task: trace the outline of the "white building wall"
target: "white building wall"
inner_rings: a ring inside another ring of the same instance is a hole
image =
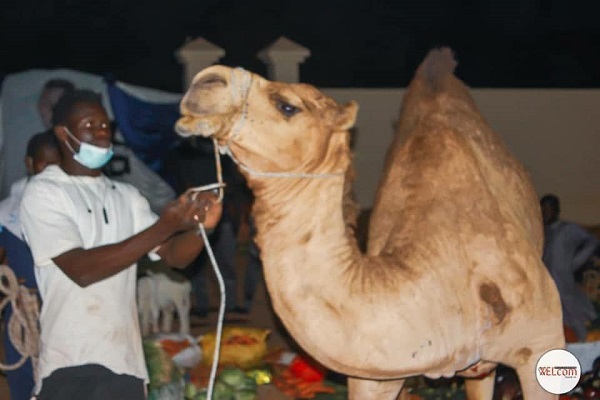
[[[563,217],[588,225],[600,223],[600,160],[597,143],[600,138],[600,114],[597,110],[600,99],[600,90],[548,89],[472,89],[471,93],[484,116],[495,131],[503,137],[508,147],[527,169],[540,196],[548,192],[553,192],[561,198]],[[357,172],[355,187],[358,200],[362,207],[370,207],[373,202],[387,149],[392,140],[394,123],[398,116],[404,89],[358,89],[322,88],[324,92],[340,102],[357,101],[360,107],[356,127],[356,136],[354,140],[354,160]]]

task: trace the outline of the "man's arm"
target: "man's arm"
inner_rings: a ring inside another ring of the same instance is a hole
[[[54,258],[54,263],[72,280],[81,287],[85,287],[114,275],[129,267],[159,243],[164,242],[172,233],[172,229],[159,222],[137,234],[121,242],[89,249],[78,248],[70,250]]]
[[[157,252],[165,263],[170,267],[181,269],[186,268],[197,256],[204,247],[204,242],[201,236],[197,234],[197,227],[188,231],[177,234],[173,236],[163,244]]]
[[[600,243],[596,237],[589,232],[578,225],[574,225],[573,231],[573,235],[575,239],[576,247],[574,255],[573,264],[576,269],[584,265],[584,263],[588,261]]]
[[[204,247],[204,243],[201,236],[197,233],[198,227],[197,223],[193,229],[178,234],[173,236],[161,246],[157,252],[166,264],[172,267],[182,269],[188,266],[197,256]],[[206,230],[213,229],[219,223],[222,213],[222,203],[213,204],[206,213],[203,224]]]
[[[213,204],[205,197],[192,200],[187,195],[180,198],[168,204],[160,218],[155,224],[133,236],[121,242],[89,249],[75,248],[53,258],[54,263],[71,279],[80,286],[85,287],[114,275],[134,264],[140,257],[149,252],[158,245],[162,244],[158,253],[168,265],[182,267],[187,266],[197,255],[203,247],[202,239],[195,234],[198,222],[203,220],[208,228],[212,228],[219,220],[221,213],[221,204]]]

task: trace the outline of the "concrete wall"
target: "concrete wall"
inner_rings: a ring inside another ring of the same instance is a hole
[[[600,158],[597,153],[597,143],[600,136],[600,112],[596,111],[600,103],[600,90],[548,89],[473,89],[471,92],[482,113],[495,131],[503,137],[508,147],[527,169],[540,196],[548,192],[556,193],[562,200],[562,217],[587,225],[600,224]],[[387,148],[391,142],[393,134],[393,125],[398,116],[404,89],[352,89],[322,88],[323,92],[340,102],[356,100],[360,107],[356,128],[354,148],[357,177],[355,188],[361,207],[370,207],[373,202]]]

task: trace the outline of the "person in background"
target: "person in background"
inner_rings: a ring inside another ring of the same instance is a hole
[[[71,91],[75,89],[74,83],[64,79],[50,79],[44,83],[37,101],[37,109],[39,117],[45,130],[39,133],[48,133],[52,136],[54,136],[52,129],[51,119],[52,115],[52,109],[63,94]],[[27,174],[10,182],[11,190],[15,189],[23,186],[27,179]],[[10,192],[8,197],[13,197]],[[10,150],[14,152],[15,150]]]
[[[60,163],[60,154],[57,141],[53,133],[49,132],[43,132],[32,136],[28,143],[25,159],[25,163],[28,176],[12,184],[10,196],[0,203],[0,251],[5,259],[1,262],[11,268],[20,284],[31,290],[37,290],[34,274],[33,259],[29,248],[22,236],[19,208],[24,188],[31,177],[41,172],[49,165]],[[31,398],[34,382],[31,359],[29,359],[20,367],[15,370],[6,372],[10,393],[12,400],[27,400]],[[8,322],[13,314],[12,305],[8,303],[2,311],[3,333],[3,343],[6,355],[6,361],[9,365],[18,362],[22,357],[11,341],[8,334]]]
[[[573,330],[579,341],[585,341],[587,332],[586,327],[587,322],[596,318],[596,313],[592,303],[585,293],[576,283],[575,274],[587,261],[592,255],[599,244],[598,240],[591,234],[573,222],[564,221],[560,219],[560,200],[555,194],[547,194],[541,198],[540,202],[544,225],[544,243],[543,260],[555,282],[559,292],[563,311],[563,321],[565,326]]]
[[[37,105],[38,111],[45,129],[51,132],[52,128],[52,117],[53,113],[52,110],[60,98],[66,93],[74,90],[75,86],[71,81],[64,79],[49,79],[44,85],[40,94]]]
[[[79,399],[91,400],[112,398],[145,399],[148,379],[143,350],[136,303],[136,261],[146,254],[155,259],[162,258],[170,267],[185,268],[198,254],[205,244],[197,233],[199,222],[209,229],[216,226],[221,216],[222,208],[213,194],[183,195],[166,205],[159,217],[151,211],[147,200],[130,184],[110,180],[100,170],[112,156],[110,121],[99,94],[86,90],[76,90],[62,96],[54,109],[53,128],[60,147],[61,163],[48,167],[29,182],[24,192],[20,210],[24,235],[32,251],[42,307],[40,316],[41,346],[39,361],[39,380],[34,391],[40,400]]]
[[[255,240],[256,232],[256,228],[254,219],[249,212],[246,215],[245,221],[247,221],[249,228],[249,235],[246,255],[247,259],[243,289],[244,298],[241,306],[237,307],[235,311],[244,314],[249,314],[251,311],[255,296],[258,283],[263,279],[262,262],[260,256],[260,251]]]

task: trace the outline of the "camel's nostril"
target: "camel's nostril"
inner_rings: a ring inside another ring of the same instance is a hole
[[[216,86],[227,86],[227,82],[224,78],[217,74],[212,73],[204,77],[193,85],[204,89]]]

